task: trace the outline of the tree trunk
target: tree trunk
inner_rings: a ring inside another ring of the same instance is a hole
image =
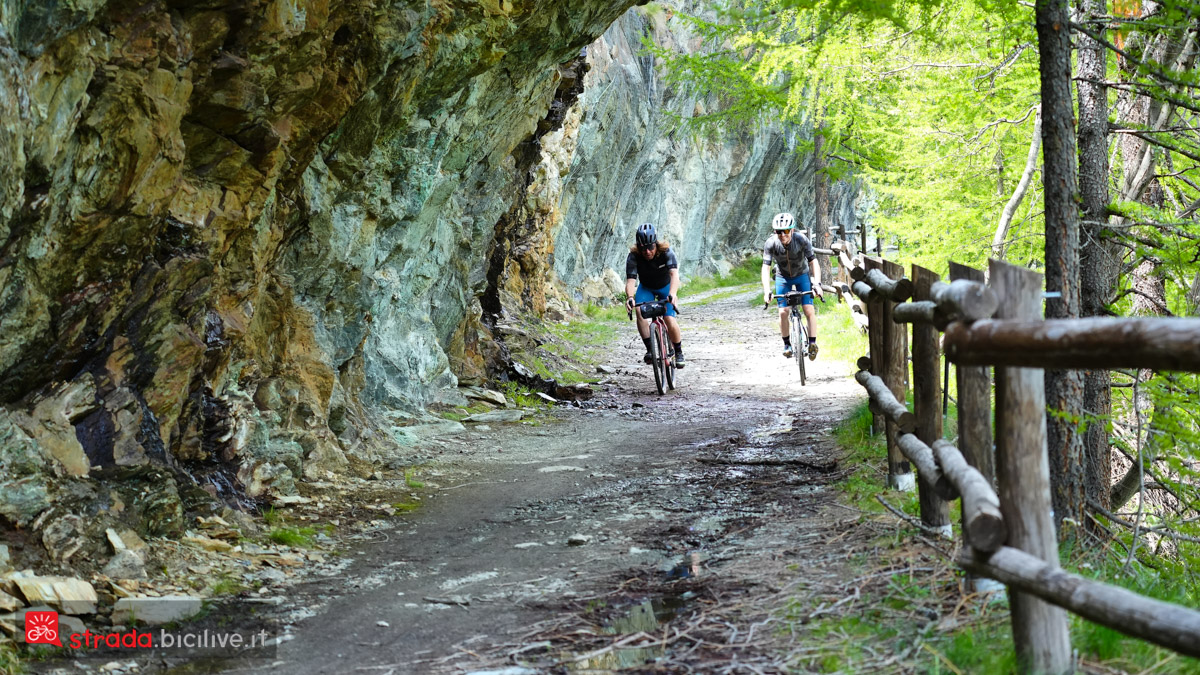
[[[1106,236],[1109,169],[1107,155],[1108,110],[1107,87],[1099,82],[1106,80],[1107,50],[1100,43],[1081,33],[1077,37],[1079,78],[1077,85],[1079,116],[1079,184],[1084,221],[1081,226],[1082,248],[1080,257],[1081,309],[1082,316],[1100,316],[1105,312],[1106,304],[1116,291],[1121,251]],[[1106,420],[1111,414],[1111,374],[1106,368],[1084,372],[1084,409],[1093,419],[1086,427],[1083,452],[1085,461],[1084,490],[1088,499],[1107,507],[1112,479],[1110,448]],[[1082,21],[1107,15],[1107,0],[1080,0],[1079,7]],[[1104,25],[1093,23],[1101,37],[1105,35]]]
[[[1121,138],[1121,149],[1124,160],[1121,199],[1134,200],[1160,208],[1164,205],[1163,191],[1155,176],[1153,150],[1147,142],[1129,133]],[[1193,53],[1194,35],[1134,33],[1129,38],[1131,43],[1145,42],[1144,57],[1180,73],[1189,69],[1195,58]],[[1130,282],[1135,292],[1131,313],[1135,315],[1162,315],[1166,309],[1165,285],[1156,261],[1142,260],[1131,274]],[[1123,92],[1118,103],[1118,119],[1123,125],[1162,128],[1171,112],[1170,106],[1146,96]],[[1149,466],[1158,455],[1156,422],[1160,412],[1144,389],[1139,387],[1133,400],[1133,423],[1143,431],[1138,439],[1143,454],[1143,466]],[[1142,478],[1135,463],[1113,487],[1110,496],[1110,509],[1120,509],[1138,492]],[[1137,66],[1121,59],[1121,81],[1133,80]],[[1154,370],[1144,369],[1138,372],[1138,380],[1144,384],[1154,377]],[[1143,2],[1139,14],[1144,17],[1155,7]]]
[[[1079,251],[1080,246],[1074,115],[1071,91],[1071,48],[1067,0],[1037,0],[1035,14],[1039,46],[1043,127],[1046,290],[1062,294],[1046,300],[1045,318],[1071,318],[1080,316]],[[1047,443],[1055,520],[1061,537],[1063,519],[1070,518],[1081,524],[1085,508],[1084,486],[1083,437],[1077,431],[1077,422],[1083,410],[1083,372],[1050,370],[1045,373],[1046,403],[1051,412],[1047,417]]]
[[[1143,260],[1131,275],[1131,282],[1137,293],[1134,297],[1131,314],[1143,316],[1152,316],[1161,314],[1166,305],[1165,283],[1159,271],[1157,261]],[[1135,394],[1133,404],[1136,426],[1141,432],[1137,440],[1143,456],[1143,466],[1148,467],[1157,459],[1160,434],[1155,431],[1159,424],[1158,417],[1168,411],[1156,404],[1143,388],[1139,387]],[[1136,494],[1143,483],[1136,461],[1125,474],[1113,487],[1110,494],[1110,509],[1120,509]],[[1138,372],[1138,380],[1144,384],[1154,378],[1155,372],[1149,369],[1143,369]],[[1153,191],[1148,191],[1148,198],[1155,197]]]

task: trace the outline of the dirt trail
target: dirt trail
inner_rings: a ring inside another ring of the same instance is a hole
[[[782,636],[776,623],[789,598],[838,580],[846,557],[846,525],[858,516],[837,506],[826,487],[839,473],[829,431],[863,395],[840,362],[810,361],[808,386],[800,387],[794,363],[781,357],[776,314],[748,306],[745,293],[699,305],[697,298],[683,304],[687,364],[678,390],[658,397],[631,324],[612,352],[609,365],[618,369],[590,409],[561,408],[545,425],[498,425],[449,439],[458,452],[444,454],[423,471],[422,508],[398,518],[399,525],[349,554],[352,561],[342,574],[297,586],[288,601],[292,619],[275,664],[241,665],[239,672],[320,673],[457,673],[487,670],[511,673],[596,671],[630,669],[773,672],[812,648]]]

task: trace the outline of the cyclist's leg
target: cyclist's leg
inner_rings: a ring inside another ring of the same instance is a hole
[[[792,290],[794,280],[776,275],[776,297],[779,314],[780,329],[784,347],[783,356],[790,359],[796,349],[791,341],[790,308],[784,295]]]
[[[673,305],[668,305],[666,309],[666,313],[664,320],[667,327],[667,336],[670,340],[672,349],[676,355],[680,365],[682,365],[682,359],[681,330],[677,320],[677,313]],[[656,299],[666,300],[670,292],[670,285],[654,291]]]
[[[634,301],[639,304],[652,301],[656,299],[653,291],[644,287],[639,283],[635,292]],[[635,310],[635,316],[637,323],[638,332],[643,339],[649,339],[650,333],[649,322],[641,317],[640,312]]]
[[[649,322],[640,316],[640,312],[635,310],[635,317],[639,334],[642,339],[646,349],[646,354],[643,359],[647,363],[651,362],[649,359],[651,350],[650,345],[650,329]],[[655,299],[653,292],[645,288],[639,283],[635,293],[635,303],[649,302]]]
[[[775,293],[777,305],[779,311],[781,336],[784,338],[785,342],[790,338],[789,311],[790,311],[785,298],[783,297],[791,288],[789,280],[777,274],[775,282]]]
[[[808,351],[810,358],[815,358],[817,351],[816,339],[817,340],[814,298],[814,295],[806,295],[803,299],[803,309],[806,319],[808,334]],[[812,291],[811,280],[808,274],[805,274],[800,277],[799,282],[800,290],[805,291]]]
[[[802,300],[803,310],[806,317],[809,336],[815,339],[816,333],[814,295],[805,295]],[[806,273],[801,275],[795,279],[798,290],[802,292],[811,292],[812,288],[810,276]]]

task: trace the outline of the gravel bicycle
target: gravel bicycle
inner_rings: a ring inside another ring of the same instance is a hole
[[[806,318],[802,310],[803,298],[807,295],[814,295],[814,291],[791,291],[783,295],[790,309],[791,334],[793,342],[794,356],[798,364],[801,385],[806,385],[806,374],[805,365],[809,352],[809,343]],[[763,305],[765,311],[770,305],[769,301]],[[825,302],[823,295],[820,301]],[[773,295],[771,299],[778,297]]]
[[[652,363],[657,391],[661,396],[668,389],[676,389],[676,373],[675,354],[668,337],[665,315],[669,304],[678,313],[678,307],[671,303],[658,300],[634,304],[641,317],[650,322],[650,343]],[[627,311],[629,318],[633,320],[633,311]]]

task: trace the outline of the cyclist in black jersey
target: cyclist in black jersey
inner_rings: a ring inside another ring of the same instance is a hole
[[[658,240],[654,224],[644,223],[637,229],[635,246],[631,247],[626,263],[626,284],[627,306],[631,312],[636,303],[664,300],[668,302],[665,319],[668,336],[673,344],[676,368],[683,368],[685,364],[682,349],[680,328],[677,321],[675,307],[679,285],[678,265],[676,257],[667,242]],[[637,327],[647,350],[643,360],[648,364],[652,362],[649,323],[638,314]]]
[[[784,212],[776,215],[772,221],[773,235],[765,242],[761,277],[765,304],[772,296],[770,280],[773,263],[778,270],[775,276],[774,294],[778,302],[781,334],[784,345],[783,357],[791,358],[795,351],[790,341],[789,309],[783,295],[794,289],[804,292],[811,291],[818,297],[822,297],[820,271],[812,246],[806,237],[793,231],[795,221],[792,214]],[[809,335],[808,353],[810,360],[815,360],[817,354],[815,309],[812,294],[803,299],[803,310],[806,316]]]

